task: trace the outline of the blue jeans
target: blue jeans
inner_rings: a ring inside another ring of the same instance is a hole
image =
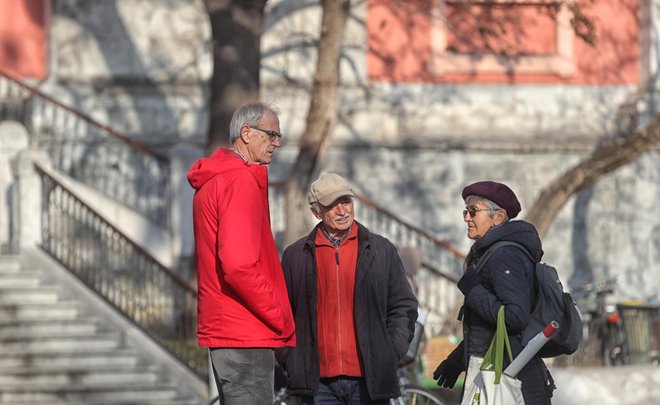
[[[371,400],[368,393],[364,378],[339,376],[341,377],[321,378],[319,388],[315,396],[301,397],[300,405],[385,405],[389,404],[389,400]]]
[[[275,361],[274,350],[267,348],[212,348],[210,352],[215,377],[220,397],[220,405],[244,405],[248,404],[261,405],[272,405],[274,397],[273,386]]]

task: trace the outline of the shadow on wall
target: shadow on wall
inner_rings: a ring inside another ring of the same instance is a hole
[[[594,195],[594,187],[593,184],[578,194],[575,201],[574,206],[572,229],[572,237],[571,250],[573,258],[574,270],[569,280],[569,288],[573,288],[588,282],[595,281],[593,271],[589,257],[589,251],[588,228],[587,220],[590,203]]]

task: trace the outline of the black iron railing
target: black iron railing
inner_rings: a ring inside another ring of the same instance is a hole
[[[31,144],[48,152],[53,165],[56,169],[94,188],[105,195],[133,209],[160,224],[169,225],[169,214],[168,210],[170,167],[169,159],[145,145],[135,141],[73,108],[65,105],[35,88],[15,78],[0,69],[0,120],[16,120],[23,123],[28,129]]]
[[[451,311],[455,307],[460,294],[455,282],[461,277],[464,254],[454,247],[429,233],[399,218],[386,209],[380,206],[363,195],[357,193],[356,219],[374,232],[385,236],[398,246],[413,247],[421,252],[421,266],[417,271],[415,278],[417,286],[417,295],[421,305],[431,312],[427,324],[427,331],[432,335],[438,333],[443,327],[448,315],[454,315]],[[286,226],[284,184],[280,183],[272,183],[269,192],[271,213],[271,222],[275,235],[283,233]]]
[[[58,182],[37,164],[36,168],[42,180],[42,248],[78,277],[81,281],[97,293],[202,378],[207,378],[207,351],[198,346],[196,336],[196,313],[197,293],[191,286],[174,273],[160,264],[151,256],[130,240],[93,209],[84,204],[74,193]]]

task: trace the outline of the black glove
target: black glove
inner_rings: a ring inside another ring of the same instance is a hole
[[[453,388],[459,376],[464,369],[461,357],[462,355],[462,350],[454,350],[436,369],[433,374],[433,379],[437,381],[437,385],[441,387]]]
[[[463,294],[466,295],[475,287],[481,284],[481,276],[475,270],[473,266],[469,266],[457,284],[458,287]]]

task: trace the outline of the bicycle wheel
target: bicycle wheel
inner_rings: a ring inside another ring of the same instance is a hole
[[[401,388],[402,393],[401,397],[391,400],[389,403],[399,405],[445,405],[445,403],[429,390],[413,385],[407,385]]]

